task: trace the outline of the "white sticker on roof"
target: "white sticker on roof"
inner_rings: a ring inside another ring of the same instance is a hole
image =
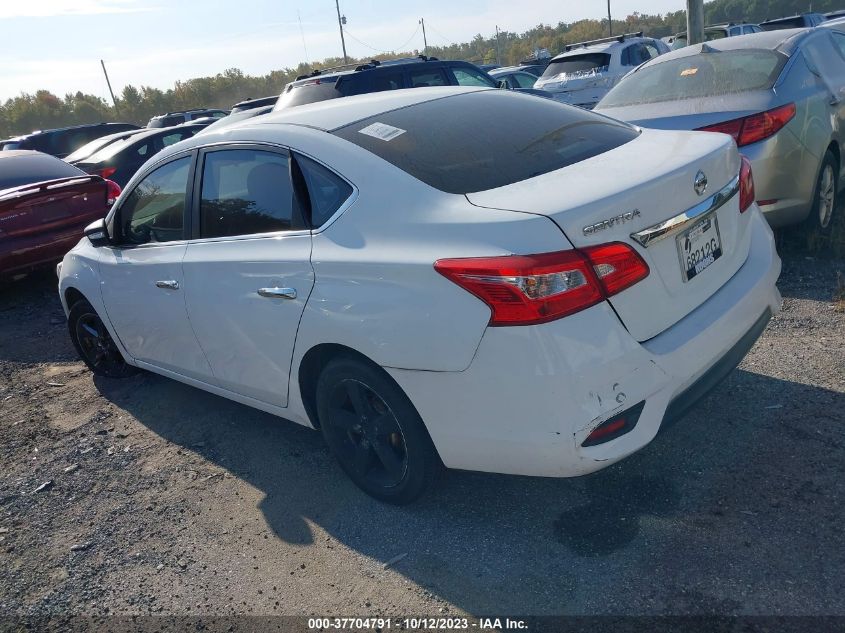
[[[384,141],[390,141],[404,133],[407,131],[387,124],[376,122],[360,130],[359,133],[374,137]]]

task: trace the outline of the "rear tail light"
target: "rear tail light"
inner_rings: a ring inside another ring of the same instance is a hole
[[[624,243],[611,243],[594,247],[534,255],[516,255],[481,258],[439,259],[434,265],[435,270],[486,303],[491,309],[490,326],[532,325],[555,320],[588,308],[636,283],[648,275],[648,266],[634,249]]]
[[[110,178],[116,171],[116,167],[108,167],[97,170],[96,174],[105,179]]]
[[[741,213],[747,210],[755,200],[755,193],[752,170],[751,163],[745,156],[741,156],[741,165],[739,177],[739,196],[740,194],[739,203]]]
[[[796,115],[796,107],[794,102],[786,105],[767,111],[701,128],[697,128],[699,131],[718,132],[729,134],[733,137],[739,147],[758,142],[772,136],[785,126]]]
[[[113,205],[121,193],[122,189],[117,183],[111,180],[106,179],[107,189],[107,201],[108,205]]]

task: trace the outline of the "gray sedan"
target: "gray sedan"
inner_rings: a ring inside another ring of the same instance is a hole
[[[758,203],[772,227],[804,222],[824,231],[829,230],[843,176],[845,131],[845,32],[832,29],[798,29],[759,33],[714,41],[671,52],[642,65],[611,90],[598,105],[595,111],[645,127],[679,130],[703,130],[730,134],[752,163]]]

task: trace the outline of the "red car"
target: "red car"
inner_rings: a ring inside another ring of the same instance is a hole
[[[82,238],[84,227],[96,220],[104,217],[120,192],[119,186],[98,176],[92,176],[55,157],[35,151],[13,150],[0,152],[0,282],[23,276],[32,269],[58,261]]]

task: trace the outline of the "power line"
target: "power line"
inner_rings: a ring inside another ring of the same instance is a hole
[[[373,51],[381,53],[389,53],[397,51],[401,51],[415,38],[419,31],[420,27],[418,23],[417,27],[411,36],[402,44],[398,47],[393,49],[387,50],[376,48],[354,36],[348,29],[345,29],[345,34],[358,43]]]

